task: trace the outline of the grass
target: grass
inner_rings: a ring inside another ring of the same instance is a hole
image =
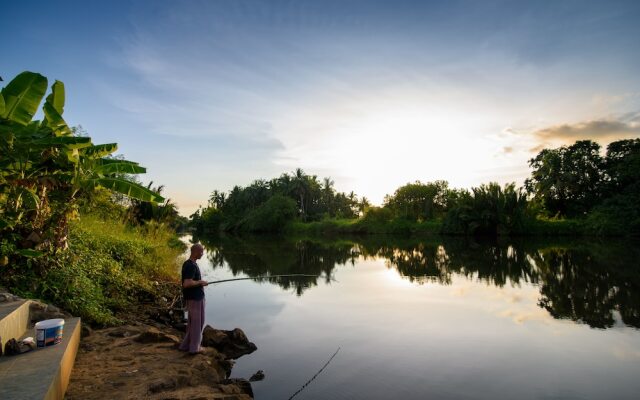
[[[446,235],[451,233],[444,231],[442,221],[436,220],[419,222],[402,219],[394,219],[390,220],[362,218],[358,219],[328,219],[312,222],[293,222],[286,228],[286,233],[292,234],[333,236],[343,234],[390,234],[414,236]],[[585,220],[575,219],[552,219],[539,217],[530,223],[521,231],[511,233],[512,236],[580,236],[615,235],[619,233],[612,231],[596,232],[588,226]]]
[[[5,275],[5,283],[17,294],[30,298],[37,298],[53,303],[95,325],[113,325],[118,323],[117,313],[137,306],[140,302],[151,301],[161,295],[159,282],[177,282],[178,271],[177,258],[184,250],[184,244],[177,239],[174,232],[163,225],[151,224],[141,227],[130,227],[116,220],[102,219],[94,215],[85,215],[70,225],[69,238],[70,246],[68,250],[34,259],[26,260],[24,265],[13,266],[11,273]]]
[[[359,234],[381,234],[422,235],[439,234],[442,225],[441,221],[429,221],[419,222],[402,219],[396,219],[389,221],[385,221],[362,218],[360,219],[326,219],[321,221],[305,223],[301,222],[294,222],[290,224],[287,230],[288,233],[316,235]]]

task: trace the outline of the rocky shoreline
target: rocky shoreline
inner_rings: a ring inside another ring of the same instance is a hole
[[[253,399],[253,394],[250,382],[245,379],[229,379],[236,358],[255,350],[255,345],[248,341],[242,330],[225,331],[217,330],[207,326],[203,340],[204,354],[192,355],[177,350],[181,333],[174,328],[154,326],[146,323],[135,323],[126,325],[87,332],[82,339],[66,397],[70,400],[79,399],[168,399],[217,399],[238,400]]]

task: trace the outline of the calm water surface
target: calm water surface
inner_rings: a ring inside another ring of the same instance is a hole
[[[199,263],[207,280],[272,274],[305,273],[315,277],[226,283],[207,287],[207,322],[221,329],[242,328],[259,349],[253,354],[239,358],[232,375],[247,378],[258,370],[265,370],[266,380],[252,384],[257,399],[288,399],[340,349],[331,362],[295,399],[488,399],[507,398],[530,399],[637,399],[640,388],[640,247],[638,242],[604,241],[551,242],[525,241],[486,243],[447,238],[424,241],[385,237],[350,240],[323,241],[270,237],[237,238],[203,239],[208,251]]]

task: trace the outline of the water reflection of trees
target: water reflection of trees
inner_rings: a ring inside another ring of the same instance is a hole
[[[298,274],[313,275],[317,277],[289,277],[269,278],[258,280],[274,282],[286,290],[294,289],[297,295],[301,295],[305,290],[318,285],[318,280],[321,279],[330,284],[333,278],[332,273],[336,265],[344,265],[348,263],[354,265],[359,256],[356,246],[351,242],[341,242],[325,243],[310,241],[286,240],[280,237],[266,236],[243,237],[227,236],[221,236],[201,240],[209,250],[208,254],[209,260],[214,268],[224,267],[226,261],[227,266],[235,276],[243,274],[253,277],[269,275]]]
[[[546,310],[555,318],[570,319],[597,328],[606,328],[615,325],[617,315],[624,324],[640,328],[640,271],[637,267],[640,251],[639,243],[607,243],[567,242],[553,245],[528,239],[505,242],[475,242],[469,239],[447,237],[422,240],[384,236],[373,236],[340,241],[300,240],[271,237],[253,237],[249,238],[221,237],[204,241],[210,250],[209,255],[212,265],[219,267],[226,263],[234,275],[241,274],[252,276],[301,273],[314,275],[318,278],[281,278],[273,281],[285,289],[293,289],[299,295],[317,284],[320,278],[330,283],[335,265],[354,264],[358,258],[385,258],[387,267],[396,269],[400,275],[417,284],[432,282],[446,285],[451,283],[454,275],[500,287],[507,285],[518,286],[523,283],[532,283],[540,287],[539,306]]]

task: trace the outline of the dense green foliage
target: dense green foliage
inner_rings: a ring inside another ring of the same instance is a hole
[[[169,281],[174,284],[177,271],[176,259],[183,251],[184,245],[175,239],[175,233],[165,226],[152,223],[142,227],[128,226],[113,218],[103,219],[94,215],[84,215],[70,224],[70,245],[68,250],[25,260],[21,263],[4,266],[0,282],[15,293],[30,298],[40,298],[58,305],[91,323],[110,324],[117,322],[116,313],[139,305],[141,301],[152,300],[157,289],[154,281]]]
[[[231,231],[281,231],[287,223],[297,218],[303,221],[317,221],[323,218],[354,218],[369,204],[365,198],[358,200],[354,193],[347,194],[336,192],[330,179],[318,180],[317,176],[305,174],[300,168],[292,174],[284,174],[268,181],[257,180],[247,187],[236,186],[227,194],[215,191],[211,195],[208,206],[191,215],[192,223],[198,232],[212,232],[220,230]],[[270,208],[278,214],[278,218],[269,218],[266,214]],[[290,214],[290,204],[294,204],[294,212]],[[272,197],[277,199],[266,204]],[[284,200],[284,198],[290,199],[293,203]]]
[[[514,184],[505,185],[504,189],[495,182],[472,189],[471,193],[464,192],[456,201],[447,214],[443,227],[443,231],[448,233],[498,235],[513,233],[523,233],[533,219],[526,196],[515,188]]]
[[[239,229],[254,232],[272,232],[277,231],[280,227],[285,226],[288,222],[292,221],[296,214],[296,202],[290,198],[280,195],[274,195],[258,207],[252,210],[239,222]]]
[[[577,142],[571,146],[564,146],[557,149],[544,149],[537,156],[530,160],[529,164],[533,169],[532,175],[524,184],[531,194],[542,203],[545,210],[552,215],[567,216],[578,216],[589,210],[599,199],[602,193],[601,183],[604,175],[604,162],[600,154],[600,145],[591,141],[586,140]]]
[[[450,200],[449,195],[448,182],[444,181],[437,181],[425,184],[418,182],[407,184],[397,189],[393,195],[385,197],[385,208],[389,209],[395,217],[400,217],[411,220],[422,221],[444,216],[446,210]]]
[[[42,108],[44,119],[40,121],[32,120],[46,92],[47,80],[44,76],[30,72],[23,72],[5,86],[0,93],[0,150],[2,154],[0,161],[0,253],[2,265],[25,256],[31,256],[67,247],[68,224],[77,214],[79,198],[101,187],[145,201],[163,201],[162,197],[145,187],[124,178],[122,174],[135,174],[144,173],[145,169],[134,162],[107,157],[118,149],[116,143],[93,145],[89,136],[75,136],[62,117],[65,99],[64,85],[58,81],[53,84]]]
[[[587,140],[555,149],[545,149],[529,161],[533,171],[524,188],[517,188],[513,183],[502,186],[493,182],[466,190],[450,188],[446,181],[408,183],[386,197],[382,207],[371,206],[365,198],[359,201],[353,193],[346,195],[332,190],[332,180],[325,178],[323,185],[313,176],[305,175],[299,168],[294,175],[283,174],[280,178],[269,181],[256,181],[246,188],[235,187],[229,194],[214,191],[207,207],[192,215],[191,223],[199,233],[227,230],[271,232],[280,231],[330,234],[345,233],[389,233],[412,234],[438,233],[464,235],[640,235],[640,139],[616,141],[610,144],[604,157],[600,154],[600,145]],[[278,218],[265,219],[264,204],[274,196],[283,196],[295,201],[295,213],[288,213]]]
[[[144,173],[145,169],[136,163],[112,155],[117,149],[116,143],[96,145],[80,130],[68,127],[62,116],[65,99],[64,85],[58,81],[54,83],[42,107],[43,121],[32,120],[47,90],[47,79],[39,74],[24,71],[0,91],[0,278],[0,284],[16,294],[54,303],[90,322],[101,324],[115,323],[117,312],[157,296],[159,289],[150,283],[154,280],[175,280],[176,272],[175,259],[184,247],[168,224],[178,216],[175,207],[167,201],[159,206],[155,203],[164,201],[158,190],[145,187],[131,178],[132,174]]]
[[[163,223],[178,231],[184,231],[187,227],[189,220],[185,217],[179,215],[177,207],[168,197],[163,203],[153,202],[136,199],[129,199],[123,202],[127,205],[127,210],[126,217],[128,221],[136,225],[143,225],[151,221]],[[163,193],[164,186],[152,187],[153,182],[150,182],[147,186],[148,189],[159,195]]]

